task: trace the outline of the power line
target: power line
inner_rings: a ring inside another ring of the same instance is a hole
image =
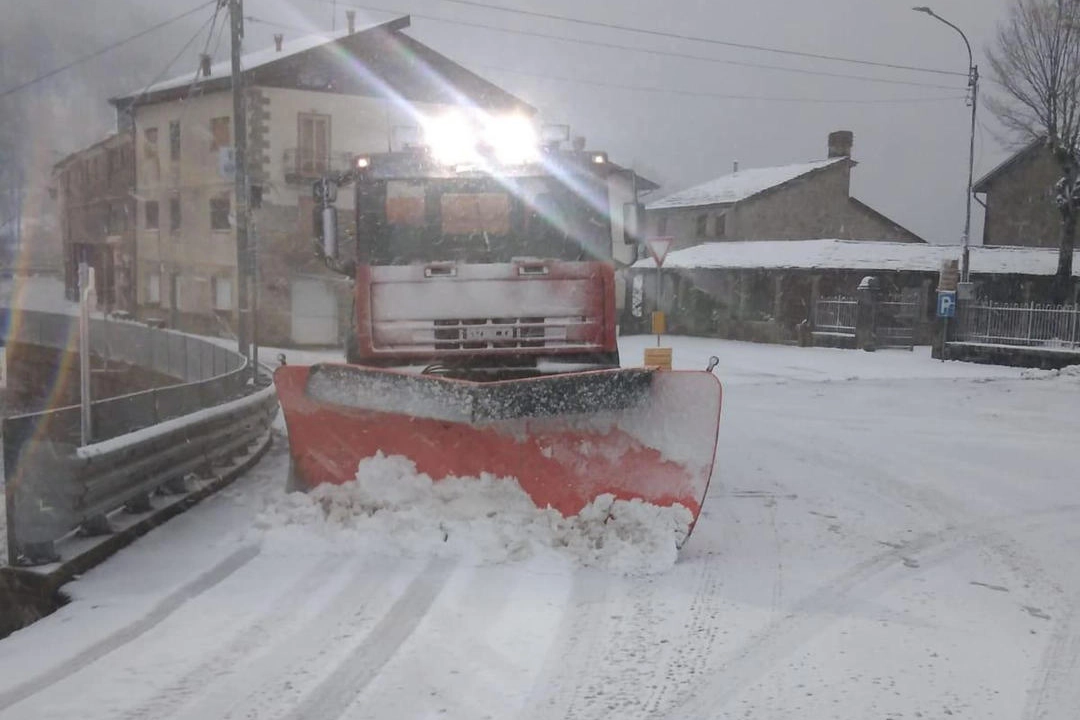
[[[666,93],[697,97],[737,100],[753,100],[770,102],[860,104],[933,102],[962,99],[964,97],[955,95],[932,97],[873,99],[843,99],[776,97],[730,94],[701,91],[692,91],[673,88],[632,85],[601,81],[593,81],[580,78],[555,75],[516,70],[501,66],[477,65],[486,70],[587,85],[641,92]],[[245,20],[274,27],[301,32],[308,32],[305,28],[262,19],[254,16],[245,16]],[[947,86],[925,85],[942,89],[958,91],[962,89]]]
[[[124,38],[27,81],[4,90],[0,92],[0,98],[8,96],[63,72],[69,69],[105,54],[113,50],[198,12],[204,8],[217,2],[219,0],[209,0],[192,9],[163,21],[128,37]]]
[[[967,73],[924,67],[881,62],[856,58],[793,50],[769,46],[720,40],[712,38],[596,21],[551,13],[503,7],[475,0],[442,0],[451,3],[521,15],[565,22],[579,25],[609,29],[671,39],[702,43],[747,50],[753,50],[797,57],[892,69],[952,76],[967,77]],[[361,9],[371,9],[359,6],[340,3],[345,6]],[[332,0],[314,0],[325,3]]]
[[[213,33],[213,28],[220,10],[219,5],[210,19],[204,22],[165,66],[140,92],[131,97],[124,110],[128,110],[146,94],[152,86],[163,80],[177,62],[195,42],[201,33],[209,26],[208,43]],[[198,77],[198,69],[188,89],[189,95]]]
[[[533,31],[511,29],[483,23],[443,18],[419,13],[408,12],[411,16],[437,22],[572,43],[667,57],[686,59],[718,64],[793,73],[802,75],[819,76],[887,84],[950,90],[961,90],[962,88],[944,85],[823,71],[717,58],[694,54],[659,50],[608,42],[575,38]],[[300,32],[310,32],[310,29],[265,20],[249,16],[244,19],[283,29],[294,30]],[[393,13],[404,12],[364,5],[350,5],[349,7],[370,11]]]
[[[479,66],[493,72],[502,72],[572,83],[642,92],[668,93],[696,97],[705,97],[721,99],[797,103],[840,104],[883,104],[951,101],[965,99],[962,95],[908,98],[851,99],[780,97],[745,95],[683,90],[675,88],[631,85],[601,81],[593,81],[580,78],[521,71],[499,66],[486,66]]]

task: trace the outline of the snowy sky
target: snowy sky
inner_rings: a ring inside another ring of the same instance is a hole
[[[854,130],[857,161],[852,193],[935,243],[958,242],[963,223],[969,128],[963,78],[812,59],[618,31],[437,0],[363,0],[366,5],[415,15],[409,33],[536,105],[546,121],[568,123],[619,162],[630,165],[664,185],[656,197],[729,172],[735,159],[744,168],[815,160],[825,157],[827,133],[838,128]],[[488,0],[489,4],[735,42],[899,64],[965,71],[967,59],[962,40],[950,28],[911,10],[912,0],[708,0],[659,3],[649,0]],[[37,122],[21,124],[38,157],[58,156],[107,132],[111,115],[105,97],[150,82],[209,15],[210,9],[17,96],[21,105],[47,108],[53,128]],[[147,3],[136,0],[101,0],[92,15],[74,13],[66,3],[0,0],[0,87],[7,87],[198,3],[193,0]],[[334,0],[246,0],[244,13],[297,30],[249,22],[249,46],[270,45],[274,31],[295,38],[303,28],[328,30]],[[966,30],[987,76],[984,52],[992,40],[996,24],[1005,18],[1010,0],[935,0],[933,8]],[[948,86],[952,89],[872,82],[672,57],[472,27],[430,19],[434,17],[556,36],[747,63]],[[991,114],[983,106],[976,144],[976,175],[986,172],[1008,155]],[[204,39],[200,37],[168,75],[192,69]],[[393,13],[360,11],[359,22],[389,19]],[[717,97],[726,95],[796,99],[800,102]],[[361,0],[342,0],[337,4],[338,28],[344,24],[344,3]],[[981,237],[981,213],[976,212],[975,240]],[[217,57],[226,57],[227,38],[223,39]],[[678,93],[628,88],[664,88]]]

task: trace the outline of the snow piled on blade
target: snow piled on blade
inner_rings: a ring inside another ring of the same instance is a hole
[[[677,545],[686,538],[693,516],[684,506],[660,507],[638,500],[621,502],[610,495],[599,496],[578,515],[566,519],[555,510],[537,508],[515,479],[487,475],[477,478],[448,478],[435,482],[406,457],[378,455],[360,461],[356,480],[341,485],[323,484],[308,493],[292,493],[267,507],[255,524],[271,543],[276,537],[295,550],[300,543],[327,541],[336,549],[388,555],[456,557],[481,564],[513,562],[545,554],[559,555],[580,564],[626,574],[658,573],[672,566],[677,558]]]

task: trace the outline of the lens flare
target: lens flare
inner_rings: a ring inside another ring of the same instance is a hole
[[[488,121],[486,129],[486,141],[492,148],[496,159],[499,163],[508,165],[532,163],[539,160],[539,137],[533,124],[529,119],[521,115],[495,116]]]

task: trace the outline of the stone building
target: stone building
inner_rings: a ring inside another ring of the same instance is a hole
[[[858,164],[852,159],[853,134],[847,130],[830,133],[828,140],[828,157],[821,161],[768,168],[740,169],[736,166],[733,173],[670,195],[647,205],[647,227],[650,235],[673,237],[676,250],[707,242],[758,240],[849,239],[907,242],[925,242],[922,238],[850,195],[851,170]]]
[[[252,186],[250,233],[258,253],[258,335],[263,344],[337,345],[350,322],[351,283],[328,272],[312,254],[312,182],[327,172],[345,169],[356,155],[397,150],[417,133],[416,113],[436,115],[451,108],[474,107],[488,112],[515,111],[531,115],[535,110],[515,97],[403,33],[410,23],[407,16],[369,27],[347,30],[288,41],[278,36],[274,47],[245,54],[242,61],[247,108],[248,162]],[[233,186],[229,163],[233,135],[231,84],[228,62],[212,64],[205,58],[201,71],[153,85],[144,92],[111,100],[117,111],[120,130],[134,137],[138,311],[141,317],[161,317],[174,326],[202,332],[229,334],[235,326],[237,262]],[[352,194],[345,189],[337,199],[343,220],[351,216]]]
[[[1006,246],[1058,247],[1060,243],[1061,216],[1054,202],[1055,186],[1063,174],[1042,139],[1031,143],[985,175],[974,186],[974,193],[985,195],[985,218],[983,238],[983,245]]]
[[[65,290],[67,297],[73,300],[78,297],[78,265],[84,261],[94,268],[98,303],[101,308],[131,312],[134,308],[135,220],[136,203],[132,194],[135,177],[134,153],[130,134],[115,134],[68,156],[54,166],[52,184],[56,194],[63,253]]]

